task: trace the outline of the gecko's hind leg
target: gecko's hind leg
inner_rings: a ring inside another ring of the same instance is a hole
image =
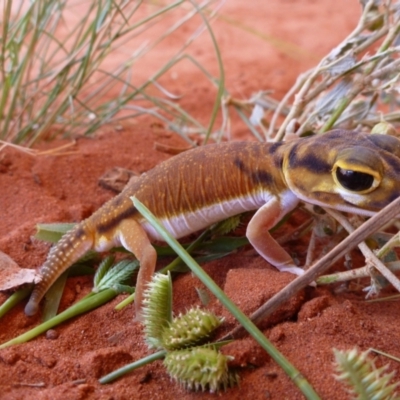
[[[157,254],[142,226],[136,220],[129,220],[122,221],[119,227],[120,240],[123,247],[132,252],[136,256],[140,263],[140,267],[137,280],[135,295],[135,299],[136,319],[141,320],[142,315],[141,314],[143,303],[143,293],[151,279],[156,267]]]

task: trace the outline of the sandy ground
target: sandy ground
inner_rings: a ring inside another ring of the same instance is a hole
[[[97,380],[113,370],[148,354],[140,324],[134,321],[134,306],[129,306],[117,313],[113,308],[125,296],[120,296],[107,305],[58,327],[48,336],[43,335],[29,343],[0,351],[0,399],[192,399],[196,398],[251,399],[302,399],[302,395],[281,369],[251,339],[243,338],[225,347],[223,351],[236,357],[234,362],[241,379],[240,386],[216,395],[188,392],[171,382],[160,361],[142,368],[109,385],[101,386]],[[155,149],[155,142],[174,147],[186,145],[176,135],[154,124],[156,119],[127,120],[122,127],[102,129],[95,138],[78,138],[72,153],[61,156],[32,156],[10,148],[0,152],[0,250],[10,255],[21,267],[34,268],[41,266],[50,246],[31,239],[36,222],[78,221],[88,216],[114,194],[98,185],[98,178],[113,166],[120,166],[142,173],[170,156]],[[360,11],[357,0],[337,0],[270,0],[266,2],[245,2],[238,0],[228,0],[213,25],[226,69],[226,86],[232,95],[244,100],[259,90],[273,90],[278,99],[291,87],[299,73],[311,67],[354,27]],[[399,357],[400,351],[399,309],[396,303],[364,303],[364,294],[358,287],[340,291],[329,288],[309,288],[295,298],[271,320],[263,324],[264,333],[310,382],[323,399],[348,399],[346,389],[334,379],[332,348],[348,349],[356,346],[363,351],[371,346]],[[291,275],[279,272],[247,248],[220,260],[205,265],[205,269],[243,311],[249,314],[292,279]],[[181,64],[161,79],[163,86],[183,96],[180,103],[191,113],[204,122],[208,121],[216,91],[195,71],[186,64]],[[202,285],[191,274],[182,274],[174,280],[174,309],[177,313],[200,303],[195,288]],[[4,342],[38,324],[41,317],[26,318],[22,304],[1,320],[0,342]],[[61,306],[63,310],[90,291],[92,284],[90,277],[69,278]],[[204,36],[191,49],[214,74],[218,72],[210,41]],[[176,44],[171,38],[155,58],[147,59],[143,73],[156,69],[158,64]],[[231,127],[233,139],[252,139],[245,128],[233,118]],[[212,300],[209,307],[228,318],[221,334],[234,327],[234,322],[216,301]],[[267,42],[253,33],[252,29],[274,38],[276,43]],[[291,243],[290,251],[302,253],[304,243]],[[58,140],[49,144],[42,144],[41,148],[56,147],[69,141]],[[378,358],[377,364],[388,363],[391,369],[400,370],[397,364]]]

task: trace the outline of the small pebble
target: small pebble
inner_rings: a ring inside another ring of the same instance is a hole
[[[59,335],[57,331],[53,329],[49,329],[46,333],[46,338],[50,340],[54,340],[58,338]]]

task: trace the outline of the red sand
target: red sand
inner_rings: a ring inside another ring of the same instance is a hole
[[[284,373],[252,339],[244,338],[225,347],[223,352],[233,355],[241,378],[241,386],[217,395],[187,392],[171,382],[160,361],[142,368],[109,385],[102,386],[97,381],[101,376],[149,353],[143,340],[141,325],[133,320],[134,310],[132,305],[117,313],[113,308],[124,296],[120,296],[109,304],[58,327],[47,337],[43,335],[29,343],[0,351],[0,399],[187,399],[216,397],[230,399],[299,399],[303,396]],[[97,185],[99,177],[114,165],[140,172],[148,170],[169,156],[154,149],[155,142],[173,146],[186,146],[176,135],[152,128],[156,120],[148,118],[140,121],[128,121],[121,130],[104,129],[94,138],[79,138],[70,155],[34,157],[9,148],[0,152],[0,250],[10,255],[21,267],[36,268],[42,263],[49,249],[48,245],[31,239],[36,222],[77,221],[88,216],[113,194]],[[213,24],[226,68],[226,85],[232,95],[243,99],[260,90],[273,90],[279,99],[294,82],[299,73],[311,67],[354,27],[359,14],[358,1],[313,0],[253,2],[229,0],[221,10],[221,16]],[[264,332],[279,349],[306,377],[323,399],[348,399],[346,389],[334,379],[332,348],[349,349],[356,346],[363,351],[371,346],[400,357],[400,330],[397,321],[400,311],[396,303],[365,303],[362,290],[335,293],[332,288],[317,289],[309,288],[295,298],[264,325]],[[206,270],[237,304],[248,314],[292,279],[292,275],[280,273],[253,252],[247,249],[204,266]],[[177,67],[174,74],[168,74],[161,80],[165,88],[184,96],[181,102],[189,112],[204,121],[208,120],[216,92],[197,73],[186,65]],[[202,285],[193,276],[184,273],[174,281],[174,309],[177,313],[200,303],[195,288]],[[22,304],[1,320],[0,342],[6,341],[39,323],[39,317],[25,317]],[[91,290],[91,278],[80,277],[69,279],[61,305],[64,309]],[[295,44],[302,51],[289,54],[226,21],[238,21],[267,35]],[[204,38],[194,44],[194,52],[213,73],[217,73],[215,58],[208,39]],[[233,138],[251,138],[245,128],[235,118],[232,128]],[[227,318],[226,331],[234,326],[234,320],[213,300],[209,307]],[[391,369],[399,369],[398,364],[379,358],[377,364],[388,363]],[[158,60],[147,59],[149,69],[157,68]],[[59,140],[45,145],[47,149],[67,142]]]

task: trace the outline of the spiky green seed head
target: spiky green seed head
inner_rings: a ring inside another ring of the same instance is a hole
[[[380,368],[376,367],[374,361],[368,357],[370,351],[361,352],[357,349],[342,351],[333,349],[336,361],[336,367],[338,374],[336,377],[338,380],[346,382],[350,388],[350,392],[355,399],[393,400],[398,399],[395,393],[399,383],[389,384],[394,375],[394,372],[386,373],[388,365]]]
[[[142,309],[145,338],[147,344],[150,349],[158,349],[163,347],[161,339],[163,330],[168,326],[172,318],[171,306],[172,292],[170,275],[155,274],[144,293],[143,310]]]
[[[163,331],[161,341],[164,348],[168,350],[176,350],[191,346],[208,337],[212,331],[213,331],[222,324],[222,320],[209,311],[205,311],[198,308],[193,308],[184,315],[180,315],[173,320]]]
[[[212,348],[206,347],[196,347],[191,349],[174,351],[168,353],[164,360],[164,364],[170,376],[187,389],[196,391],[201,390],[203,391],[208,390],[213,393],[221,389],[225,390],[229,387],[237,383],[238,379],[237,375],[229,373],[228,368],[229,357],[222,354]]]

